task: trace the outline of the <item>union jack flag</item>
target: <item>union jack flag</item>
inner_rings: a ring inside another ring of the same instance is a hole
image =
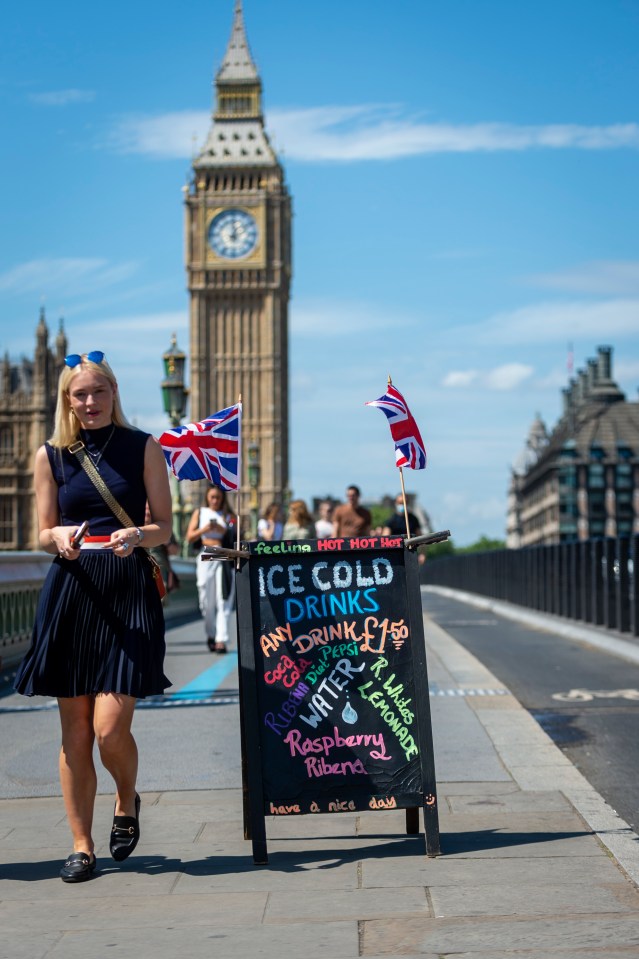
[[[386,393],[378,399],[370,401],[365,404],[380,408],[388,420],[391,433],[395,446],[396,466],[400,468],[405,466],[411,469],[420,470],[425,468],[427,460],[425,448],[420,432],[403,396],[396,387],[389,383]]]
[[[178,480],[193,480],[206,479],[226,490],[238,490],[240,480],[240,459],[242,403],[237,404],[215,413],[200,422],[168,430],[160,436],[159,441],[168,464]]]

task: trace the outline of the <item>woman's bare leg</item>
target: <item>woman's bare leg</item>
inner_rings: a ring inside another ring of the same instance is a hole
[[[93,721],[95,734],[102,763],[112,776],[116,785],[116,797],[115,816],[135,816],[136,783],[138,767],[138,754],[136,742],[131,732],[131,727],[136,700],[130,696],[113,693],[101,693],[96,696]]]
[[[62,698],[58,700],[62,732],[62,743],[59,761],[60,779],[67,817],[73,837],[74,852],[93,853],[92,827],[97,780],[93,757],[94,736],[93,725],[94,700],[90,695],[70,698]]]

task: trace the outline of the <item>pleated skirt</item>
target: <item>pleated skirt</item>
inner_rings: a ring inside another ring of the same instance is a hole
[[[76,560],[54,558],[40,594],[30,647],[18,671],[14,685],[18,692],[28,696],[74,697],[105,692],[120,693],[140,698],[160,694],[171,684],[163,672],[165,643],[163,610],[148,558],[143,550],[137,548],[129,558],[121,559],[110,551],[84,550]]]

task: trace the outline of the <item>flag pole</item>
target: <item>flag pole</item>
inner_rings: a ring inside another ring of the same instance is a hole
[[[236,539],[236,548],[238,552],[240,548],[241,508],[242,474],[242,466],[241,457],[242,445],[241,426],[238,448],[240,459],[238,474],[237,516]],[[238,405],[242,405],[242,394],[238,393]],[[239,569],[239,558],[236,558],[236,569]],[[240,425],[242,421],[242,417],[240,417]]]
[[[405,487],[404,482],[403,467],[400,466],[399,469],[401,485],[401,489],[404,508],[404,513],[405,521],[406,525],[407,537],[410,538],[411,534],[409,523]]]
[[[407,537],[410,538],[411,534],[408,517],[408,512],[403,471],[403,467],[400,466],[399,469],[401,488],[404,510],[404,516],[406,525]],[[389,372],[388,379],[388,387],[392,386],[392,379]]]

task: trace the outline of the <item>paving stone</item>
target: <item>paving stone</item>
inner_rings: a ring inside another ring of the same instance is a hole
[[[310,861],[307,855],[301,862],[299,856],[292,854],[270,853],[268,866],[255,866],[248,860],[214,858],[182,863],[182,871],[176,876],[172,888],[173,896],[184,896],[199,895],[222,890],[229,892],[242,891],[286,891],[295,899],[300,892],[309,889],[304,894],[313,895],[325,889],[354,891],[360,887],[360,863],[359,859],[338,862],[319,853]]]
[[[12,937],[11,941],[7,941],[6,936],[0,936],[0,959],[43,959],[50,955],[50,951],[62,937],[62,934],[49,931],[42,931],[35,935],[30,933],[23,929],[21,937],[17,939]]]
[[[133,956],[157,959],[175,959],[178,955],[192,959],[245,959],[278,959],[303,953],[305,959],[356,959],[359,955],[358,926],[356,922],[335,922],[270,926],[247,922],[236,926],[215,924],[176,928],[165,922],[151,930],[147,928],[90,932],[67,932],[47,954],[47,959],[86,959],[90,957],[108,957],[112,959],[129,959]]]
[[[348,919],[363,920],[385,914],[389,914],[402,920],[414,916],[430,916],[431,912],[424,888],[403,885],[399,888],[374,890],[368,889],[335,892],[322,890],[292,900],[289,893],[271,893],[264,918],[265,923],[294,923],[314,921],[320,924]]]
[[[442,778],[438,780],[438,796],[480,796],[503,795],[521,792],[520,788],[510,777],[502,781],[467,782],[463,780],[457,781],[449,781]]]
[[[448,803],[451,812],[458,814],[463,813],[480,814],[484,811],[494,810],[503,815],[507,815],[513,812],[555,812],[562,811],[573,814],[574,810],[565,795],[557,791],[535,792],[529,792],[515,791],[502,796],[449,796]]]
[[[583,884],[530,883],[508,883],[492,884],[488,881],[465,887],[462,895],[459,888],[448,886],[431,886],[430,890],[434,913],[437,918],[456,916],[526,916],[537,915],[555,916],[562,910],[567,914],[619,913],[631,912],[636,915],[639,911],[639,893],[621,881],[609,886],[593,883]]]
[[[400,922],[384,919],[374,920],[364,923],[362,942],[362,956],[369,956],[377,954],[391,956],[420,955],[434,953],[438,955],[466,954],[470,957],[481,955],[494,959],[496,950],[511,956],[520,954],[531,958],[546,954],[553,956],[560,955],[562,949],[580,955],[582,950],[603,950],[621,946],[639,950],[639,917],[597,915],[573,917],[565,915],[551,917],[515,919],[490,918],[454,919],[405,919]]]
[[[214,893],[177,897],[154,889],[152,895],[133,889],[127,890],[120,883],[117,896],[107,882],[92,880],[77,885],[81,897],[73,895],[57,896],[46,901],[25,899],[0,904],[0,919],[4,934],[19,934],[23,929],[93,931],[108,932],[118,928],[125,929],[155,928],[159,925],[170,927],[222,924],[226,927],[261,922],[265,911],[268,893],[263,891],[224,892],[219,890]],[[89,898],[85,893],[100,886],[101,896]],[[59,882],[63,890],[66,884]]]
[[[442,855],[453,856],[491,858],[527,858],[532,856],[547,857],[579,857],[588,856],[597,857],[603,852],[594,835],[585,833],[571,832],[563,834],[533,833],[518,833],[492,829],[478,829],[473,831],[442,833],[441,838]]]
[[[576,951],[570,947],[566,949],[562,947],[552,946],[542,949],[537,948],[533,949],[506,951],[490,951],[490,959],[636,959],[637,951],[636,946],[627,946],[597,947],[593,950],[589,949]],[[480,954],[476,952],[466,952],[462,953],[455,953],[454,959],[475,959]],[[432,953],[427,953],[420,956],[419,959],[431,959]],[[441,954],[437,954],[436,959],[442,959]],[[401,959],[408,959],[403,954]],[[414,953],[412,959],[417,959]]]
[[[547,882],[557,886],[565,885],[577,895],[584,885],[620,883],[633,890],[615,862],[604,856],[559,858],[528,857],[508,858],[459,858],[442,856],[416,862],[403,858],[401,862],[373,861],[361,861],[362,886],[380,887],[396,885],[398,872],[402,871],[408,883],[425,885],[431,890],[447,886],[463,889],[467,886],[481,888],[486,884],[504,884],[523,889],[530,885],[540,885]]]

